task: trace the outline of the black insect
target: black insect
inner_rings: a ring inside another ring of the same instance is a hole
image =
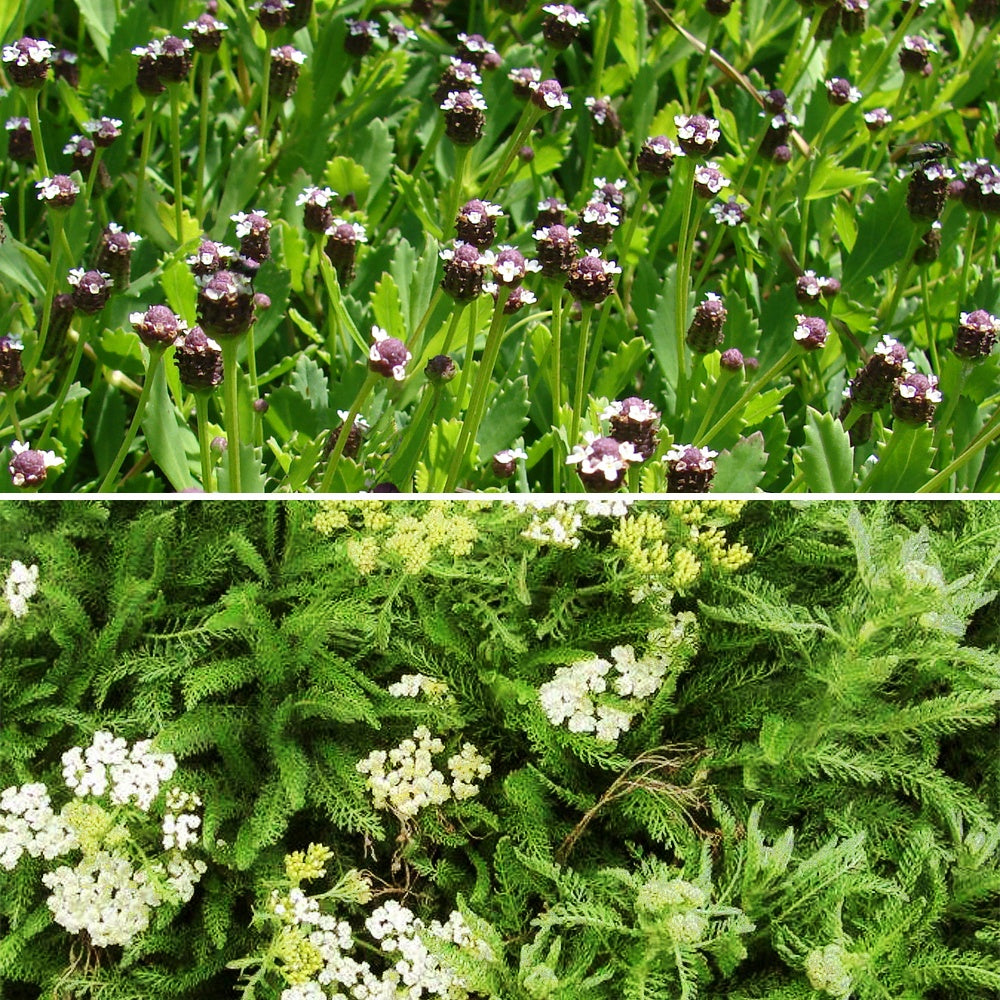
[[[918,140],[899,144],[893,150],[890,156],[891,161],[895,163],[923,163],[945,159],[953,156],[954,152],[948,143],[940,141],[922,141]]]

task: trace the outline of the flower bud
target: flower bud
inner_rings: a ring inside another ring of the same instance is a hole
[[[180,380],[185,387],[197,392],[209,392],[223,382],[223,362],[221,346],[206,335],[200,326],[194,326],[177,341],[174,356],[174,362],[177,367]]]
[[[904,423],[913,425],[930,424],[937,404],[941,402],[942,396],[937,387],[938,381],[936,376],[914,372],[899,378],[894,384],[890,400],[891,409],[895,418]]]
[[[795,340],[806,350],[819,350],[825,345],[828,334],[828,329],[825,320],[819,317],[812,317],[796,314],[797,325],[793,334]]]
[[[133,249],[141,239],[136,233],[126,232],[118,223],[110,223],[101,233],[96,260],[96,270],[107,272],[111,277],[116,289],[120,291],[128,288],[130,280],[130,265]]]
[[[955,354],[960,357],[972,361],[984,360],[992,351],[1000,334],[1000,319],[983,309],[978,309],[972,312],[961,312],[959,325],[956,330],[956,336],[953,348]]]
[[[15,162],[30,164],[35,162],[36,154],[29,119],[24,117],[14,117],[7,120],[6,127],[9,134],[8,139],[8,154],[10,159]]]
[[[193,47],[191,41],[171,35],[162,40],[156,62],[156,71],[161,81],[167,84],[184,82],[192,66],[192,59],[191,52]]]
[[[735,373],[744,371],[745,361],[741,351],[737,348],[730,348],[720,354],[720,369],[725,372]]]
[[[601,303],[615,291],[615,275],[622,273],[620,268],[615,261],[606,261],[602,259],[599,250],[591,248],[585,256],[574,261],[567,273],[566,288],[582,302],[597,304]]]
[[[715,451],[698,448],[692,445],[674,445],[663,458],[667,468],[667,491],[673,493],[703,493],[708,492],[716,471],[714,459],[718,455]]]
[[[531,85],[531,101],[537,107],[546,112],[558,109],[571,110],[570,102],[558,80],[548,79]]]
[[[333,225],[334,217],[329,203],[338,195],[329,187],[320,188],[315,186],[309,186],[303,190],[296,200],[296,205],[304,207],[303,218],[303,224],[306,230],[315,233],[324,233]]]
[[[45,40],[28,37],[23,37],[13,43],[3,46],[2,59],[11,82],[21,88],[40,88],[45,81],[54,51],[52,44]]]
[[[186,31],[190,32],[192,44],[195,50],[204,54],[209,54],[217,52],[221,46],[223,32],[228,31],[228,25],[218,20],[209,12],[204,12],[196,20],[189,22],[184,25]]]
[[[82,268],[76,268],[69,271],[68,280],[73,288],[72,296],[75,309],[84,314],[93,314],[100,311],[108,301],[112,290],[109,273],[93,270],[86,271]]]
[[[487,56],[497,56],[496,48],[480,34],[473,34],[459,33],[458,38],[458,44],[455,50],[455,56],[462,61],[475,65],[477,69],[483,69]]]
[[[576,40],[579,35],[581,27],[589,23],[589,19],[575,8],[567,4],[552,4],[542,7],[546,15],[542,23],[542,34],[547,43],[552,47],[558,50],[563,50],[567,48]]]
[[[234,248],[207,239],[202,241],[196,253],[187,258],[187,263],[193,274],[198,278],[208,276],[229,267],[236,255]]]
[[[500,206],[478,199],[472,199],[460,208],[455,223],[457,240],[471,244],[481,251],[491,246],[496,236],[496,220],[504,215]]]
[[[335,268],[340,284],[345,287],[355,276],[355,264],[358,244],[368,242],[364,227],[358,223],[350,223],[338,218],[326,232],[327,240],[325,247],[325,253]]]
[[[265,211],[255,210],[248,213],[241,212],[231,216],[231,221],[236,222],[236,234],[241,239],[240,254],[260,263],[270,258],[271,254],[269,235],[271,224]]]
[[[11,334],[0,336],[0,390],[8,391],[19,387],[24,380],[25,374],[22,362],[23,343],[18,338]]]
[[[219,270],[213,274],[200,278],[197,302],[198,321],[206,333],[215,336],[238,336],[246,333],[255,320],[255,306],[253,293],[249,280],[243,276],[228,270]]]
[[[660,135],[647,138],[642,144],[636,160],[637,170],[641,173],[647,173],[655,177],[664,177],[668,176],[677,157],[685,155],[682,148],[665,136]]]
[[[722,298],[711,291],[695,309],[693,319],[686,335],[686,343],[695,353],[706,354],[715,350],[724,340],[723,328],[727,314]]]
[[[14,441],[10,447],[12,455],[8,468],[14,487],[38,487],[46,481],[48,469],[63,465],[63,459],[56,456],[54,452],[31,449],[27,442]]]
[[[580,214],[579,221],[579,228],[584,244],[588,246],[603,247],[609,244],[620,221],[619,213],[616,208],[603,202],[591,201],[584,208]]]
[[[912,219],[938,220],[946,203],[949,182],[954,176],[951,170],[936,161],[916,166],[911,176],[906,197],[907,208]]]
[[[440,106],[444,114],[446,136],[458,146],[472,146],[482,138],[486,120],[485,115],[487,108],[486,102],[477,90],[450,93]]]
[[[463,61],[453,57],[449,66],[441,77],[432,97],[435,104],[440,106],[450,93],[470,91],[482,85],[482,79],[473,63]]]
[[[458,371],[453,359],[446,355],[436,355],[429,360],[424,370],[425,377],[433,384],[444,384],[453,380]]]
[[[171,309],[163,305],[152,305],[144,312],[131,312],[129,319],[135,331],[147,348],[163,348],[173,345],[181,334],[186,332],[188,326]]]
[[[584,436],[585,444],[575,446],[572,453],[567,459],[567,464],[578,464],[578,474],[587,492],[613,492],[620,487],[631,464],[642,461],[642,456],[635,450],[630,442],[620,442],[610,437],[602,437],[592,432],[587,432]]]
[[[390,377],[397,381],[403,380],[406,375],[406,365],[413,357],[400,339],[390,337],[386,331],[377,326],[372,326],[372,342],[369,353],[369,369],[386,377]]]

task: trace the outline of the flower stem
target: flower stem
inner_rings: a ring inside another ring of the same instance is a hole
[[[678,375],[677,390],[678,415],[682,415],[682,407],[686,406],[687,394],[687,381],[685,340],[688,306],[688,297],[690,281],[690,255],[693,250],[693,234],[690,232],[694,197],[694,165],[686,160],[682,160],[686,190],[684,194],[684,205],[678,246],[675,291],[675,337]]]
[[[104,149],[99,146],[95,148],[93,160],[91,164],[85,190],[85,201],[88,206],[90,205],[93,192],[99,173],[100,165]]]
[[[133,216],[133,224],[135,229],[141,229],[138,220],[144,204],[144,191],[146,180],[146,172],[152,141],[154,101],[151,96],[146,96],[144,106],[145,121],[144,122],[139,164],[136,183],[135,204]]]
[[[344,421],[335,446],[328,461],[326,469],[319,490],[320,494],[330,492],[336,470],[342,456],[355,421],[364,403],[376,382],[380,377],[379,373],[369,370],[366,378],[358,392]]]
[[[214,492],[214,487],[210,440],[208,434],[208,393],[198,391],[195,395],[195,401],[197,425],[201,466],[202,485],[204,492]]]
[[[40,88],[30,88],[25,94],[35,154],[41,177],[46,178],[50,176],[45,153],[39,113]]]
[[[237,493],[241,492],[241,472],[240,431],[238,401],[239,368],[237,354],[240,338],[230,336],[221,339],[224,370],[224,420],[226,432],[229,475],[227,486],[228,492]]]
[[[891,329],[891,325],[904,291],[908,271],[912,262],[913,253],[920,241],[921,236],[917,227],[913,225],[907,248],[900,260],[896,283],[891,296],[883,301],[883,305],[888,304],[884,310],[880,309],[876,315],[876,326],[885,325],[886,329]]]
[[[455,224],[458,210],[461,204],[462,195],[465,179],[466,168],[471,146],[456,146],[455,153],[454,174],[451,189],[444,206],[445,210],[443,218],[444,231],[446,235]]]
[[[505,317],[503,310],[511,291],[507,286],[500,286],[482,360],[478,369],[469,406],[464,418],[459,438],[452,460],[444,492],[453,492],[465,460],[469,456],[485,410],[488,389],[503,338]]]
[[[924,493],[935,492],[950,479],[952,475],[980,451],[984,449],[1000,436],[1000,408],[993,415],[983,426],[961,454],[923,485],[916,490],[917,493]]]
[[[473,367],[473,357],[475,349],[475,343],[478,330],[478,298],[472,301],[469,316],[469,324],[465,354],[463,360],[459,383],[455,396],[458,407],[462,407],[469,384]]]
[[[37,446],[40,450],[44,448],[49,439],[52,428],[59,416],[70,388],[78,370],[84,349],[88,322],[85,316],[81,322],[72,358],[69,365],[64,374],[60,389],[45,425]]]
[[[978,223],[978,213],[974,213],[967,226],[958,296],[958,301],[962,306],[966,301],[968,282],[968,277],[971,259],[973,255],[976,231]]]
[[[578,339],[578,346],[577,365],[574,395],[574,403],[569,440],[572,446],[578,442],[579,432],[582,414],[584,391],[584,378],[586,366],[589,330],[594,308],[593,304],[584,304],[582,308],[582,314]]]
[[[561,420],[562,398],[562,361],[561,357],[562,323],[563,316],[562,309],[563,285],[556,283],[552,283],[552,363],[550,372],[552,401],[553,455],[553,491],[561,492],[561,483],[563,460],[561,442],[557,430]]]
[[[152,387],[154,376],[166,350],[166,346],[156,346],[149,349],[150,357],[146,375],[132,421],[120,448],[97,492],[106,493],[113,491],[114,483],[123,462],[134,440],[144,415]]]
[[[261,92],[260,123],[262,146],[266,151],[268,139],[266,131],[268,120],[268,109],[271,69],[272,60],[270,42],[265,37],[264,62],[264,72]]]
[[[640,183],[640,188],[621,240],[618,245],[620,260],[623,266],[626,266],[626,262],[639,221],[650,193],[654,179],[652,175],[644,174]],[[634,280],[634,273],[629,273],[628,281],[623,284],[623,293],[626,303],[630,302],[632,284]]]
[[[694,445],[700,447],[709,442],[725,428],[734,416],[743,410],[747,402],[760,392],[762,388],[783,370],[802,352],[798,344],[794,344],[780,357],[778,361],[763,373],[747,387],[739,398],[707,432],[696,434]]]
[[[923,266],[920,273],[921,285],[921,295],[925,328],[933,372],[940,373],[940,363],[937,346],[937,332],[931,321],[927,271],[927,267]]]
[[[183,229],[183,199],[182,192],[183,176],[181,166],[180,131],[180,110],[181,84],[170,84],[171,127],[171,139],[174,187],[173,195],[174,199],[176,234],[177,242],[180,247],[184,242]]]
[[[205,182],[207,149],[208,111],[210,100],[210,90],[212,53],[203,53],[200,60],[201,82],[201,88],[199,118],[199,139],[196,176],[195,209],[198,220],[202,218]]]
[[[489,176],[484,188],[483,199],[488,201],[492,199],[507,172],[518,150],[532,130],[542,114],[542,110],[529,101],[523,110],[520,118],[497,165]]]
[[[30,361],[26,359],[25,368],[27,372],[33,372],[42,359],[49,328],[56,284],[61,263],[62,239],[65,220],[61,211],[51,213],[50,269],[47,283],[39,337]]]
[[[692,90],[688,109],[690,113],[694,113],[699,105],[699,99],[706,74],[708,62],[712,51],[712,47],[718,26],[718,20],[713,17],[706,35],[704,48],[701,54],[697,69],[694,86]]]

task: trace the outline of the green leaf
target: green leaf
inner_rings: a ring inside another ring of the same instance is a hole
[[[758,431],[745,438],[741,438],[730,450],[721,452],[716,461],[716,473],[712,485],[712,492],[732,492],[736,493],[753,492],[763,476],[768,457],[765,451],[763,435]]]
[[[872,180],[871,173],[858,168],[838,166],[831,158],[821,161],[816,167],[810,179],[810,184],[805,196],[807,200],[814,200],[831,196],[847,190],[861,192]]]
[[[601,367],[595,391],[595,395],[615,398],[631,382],[642,358],[650,353],[650,347],[642,337],[636,337],[616,347],[613,353]]]
[[[169,307],[190,326],[196,323],[197,286],[194,276],[186,263],[176,259],[164,268],[161,277],[161,285]]]
[[[376,323],[388,332],[389,336],[405,341],[407,337],[406,325],[404,320],[400,292],[391,274],[386,273],[376,285],[372,297],[372,307]]]
[[[858,237],[858,224],[855,206],[843,199],[837,198],[833,205],[833,217],[836,232],[839,236],[841,242],[849,254],[853,252]]]
[[[261,142],[257,140],[238,147],[232,155],[216,217],[216,222],[211,234],[213,239],[225,243],[231,224],[230,217],[246,208],[257,191],[260,181],[262,155]]]
[[[860,487],[865,492],[912,493],[930,478],[932,469],[933,447],[933,432],[929,426],[911,427],[897,423],[888,434],[888,443],[877,452],[879,459]]]
[[[634,0],[617,0],[611,6],[612,20],[612,29],[611,36],[622,60],[627,66],[633,79],[639,71],[638,46],[638,19]]]
[[[146,411],[141,425],[147,447],[158,467],[177,492],[195,485],[190,469],[199,462],[199,448],[197,438],[181,419],[169,398],[163,365],[169,363],[169,359],[163,359],[155,372]]]
[[[844,430],[843,424],[831,413],[820,413],[809,406],[806,417],[805,434],[806,441],[800,452],[805,482],[810,491],[825,493],[853,492],[853,453],[848,432]]]
[[[75,0],[76,5],[85,23],[90,36],[103,61],[108,62],[109,44],[115,26],[116,16],[116,6],[114,0]]]
[[[462,421],[458,419],[436,421],[429,436],[426,451],[429,461],[419,463],[415,477],[415,488],[417,492],[429,492],[432,481],[437,490],[443,488],[462,427]],[[474,444],[472,468],[476,467],[476,448]],[[464,465],[460,480],[468,469],[468,465]]]
[[[846,288],[850,288],[866,278],[880,273],[888,267],[896,265],[906,251],[913,226],[905,205],[905,193],[901,182],[896,182],[886,191],[878,191],[872,200],[863,207],[858,225],[857,240],[853,250],[844,261],[843,283]]]
[[[342,196],[353,193],[359,206],[367,204],[371,183],[369,175],[362,165],[349,157],[341,156],[336,156],[327,163],[324,175],[325,182]]]
[[[415,213],[427,232],[431,234],[435,240],[441,241],[443,233],[437,219],[438,211],[429,182],[423,177],[416,180],[397,167],[394,172],[394,177],[408,208]]]
[[[516,440],[528,419],[528,384],[526,375],[521,375],[511,381],[504,381],[492,401],[480,426],[477,436],[480,452],[484,456],[490,457],[502,449],[510,446]]]
[[[377,118],[368,123],[360,135],[360,147],[363,151],[360,155],[360,162],[367,174],[369,185],[367,196],[364,202],[358,197],[359,204],[367,206],[379,191],[389,175],[394,161],[392,136],[389,128],[385,121]]]

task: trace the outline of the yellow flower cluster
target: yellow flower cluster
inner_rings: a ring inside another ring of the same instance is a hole
[[[431,501],[422,515],[394,516],[388,504],[377,501],[320,501],[318,511],[311,522],[317,531],[328,537],[358,524],[353,515],[361,515],[360,532],[347,540],[345,547],[348,558],[362,575],[374,573],[384,558],[409,576],[422,572],[434,556],[442,552],[454,557],[467,556],[471,551],[480,534],[472,518],[465,516],[470,507],[447,501]]]
[[[300,928],[295,926],[286,926],[279,932],[275,945],[274,953],[277,960],[282,963],[280,969],[282,975],[290,985],[303,984],[311,980],[325,965],[324,959],[317,947],[311,943]]]
[[[73,799],[62,809],[62,816],[68,826],[76,834],[83,856],[91,856],[100,850],[111,849],[129,839],[128,827],[123,824],[114,825],[112,815],[98,804]]]
[[[322,844],[310,843],[305,852],[295,851],[285,856],[285,868],[286,876],[293,885],[298,886],[302,881],[320,878],[326,874],[326,863],[332,856],[331,849]]]
[[[613,543],[620,549],[629,567],[648,582],[633,591],[633,600],[639,602],[654,593],[688,590],[697,583],[708,567],[727,572],[735,571],[750,562],[751,552],[741,543],[729,544],[718,522],[726,523],[741,512],[743,501],[704,501],[670,501],[669,517],[645,510],[621,519],[612,534]],[[680,538],[674,520],[679,520],[683,526]]]

